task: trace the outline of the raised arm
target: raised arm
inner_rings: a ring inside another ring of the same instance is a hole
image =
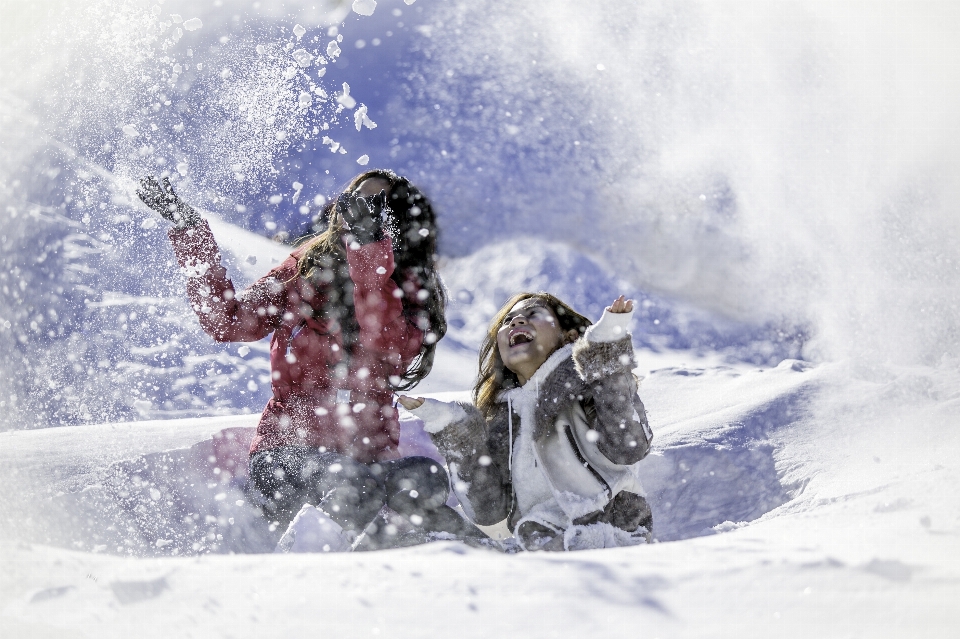
[[[378,357],[396,367],[402,367],[416,357],[424,340],[425,330],[409,322],[403,313],[402,292],[392,278],[395,266],[392,242],[382,231],[382,215],[386,199],[383,191],[376,195],[364,198],[358,195],[343,194],[337,202],[338,211],[349,226],[349,233],[345,237],[349,272],[354,285],[354,307],[360,330],[360,345],[365,351],[375,353]]]
[[[221,263],[221,254],[209,226],[194,209],[180,199],[173,190],[168,179],[159,182],[151,176],[143,179],[138,194],[143,202],[175,225],[168,232],[178,262],[187,279],[187,291],[192,306],[204,330],[218,341],[254,341],[266,336],[280,324],[282,310],[285,305],[285,282],[296,274],[292,258],[238,294]]]
[[[407,320],[403,312],[402,292],[391,277],[395,267],[391,239],[386,238],[364,245],[347,247],[347,259],[350,276],[354,284],[354,307],[360,330],[359,340],[362,348],[395,366],[400,366],[412,360],[419,351],[424,339],[425,331]]]
[[[599,436],[597,443],[599,451],[614,463],[628,465],[642,459],[648,454],[653,436],[647,420],[644,407],[637,393],[637,381],[631,370],[636,366],[631,338],[628,330],[633,317],[633,303],[620,296],[604,313],[600,321],[590,327],[574,345],[573,358],[578,371],[590,388],[590,396],[584,404],[590,418],[595,417],[595,427]]]
[[[204,219],[195,226],[183,229],[173,228],[168,233],[181,268],[186,275],[188,296],[204,330],[219,342],[256,341],[266,336],[281,324],[283,310],[286,305],[286,283],[297,274],[295,261],[290,258],[238,294],[221,263],[221,256],[209,226]]]

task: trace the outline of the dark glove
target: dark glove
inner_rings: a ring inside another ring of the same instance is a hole
[[[386,193],[382,190],[378,195],[364,197],[347,193],[342,193],[337,202],[337,210],[348,226],[351,233],[358,244],[363,245],[380,241],[384,238],[382,223],[382,214],[386,205]]]
[[[146,205],[179,228],[185,228],[193,226],[200,222],[201,217],[194,209],[184,202],[176,195],[168,178],[163,178],[162,182],[150,175],[140,180],[141,190],[137,190],[137,194]]]

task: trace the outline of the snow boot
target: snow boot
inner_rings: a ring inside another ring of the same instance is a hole
[[[275,552],[286,553],[329,552],[347,552],[352,550],[353,540],[349,533],[322,511],[310,504],[304,504],[289,526],[277,545]]]

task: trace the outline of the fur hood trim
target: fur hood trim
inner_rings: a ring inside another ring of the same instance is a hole
[[[524,419],[531,420],[534,426],[532,434],[534,439],[540,438],[553,423],[568,400],[582,399],[587,386],[576,370],[573,359],[574,344],[569,344],[554,352],[522,387],[505,390],[497,400],[502,403],[509,401],[513,409]]]
[[[524,385],[501,392],[497,399],[498,403],[505,403],[508,398],[515,402],[522,395],[529,394],[532,389],[535,395],[537,389],[564,361],[572,357],[574,345],[568,344],[554,351],[538,369],[535,373]]]
[[[555,351],[523,386],[503,391],[497,401],[504,404],[509,399],[515,411],[522,416],[525,411],[534,418],[534,439],[540,438],[555,420],[565,405],[571,401],[580,401],[592,393],[590,383],[623,370],[629,371],[636,365],[631,339],[626,337],[613,342],[593,342],[582,338]]]

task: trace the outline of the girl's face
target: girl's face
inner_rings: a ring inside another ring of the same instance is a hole
[[[525,384],[539,368],[564,342],[564,336],[554,312],[537,298],[529,298],[519,302],[513,306],[504,318],[497,332],[497,345],[500,356],[506,368],[517,375],[521,384]]]

